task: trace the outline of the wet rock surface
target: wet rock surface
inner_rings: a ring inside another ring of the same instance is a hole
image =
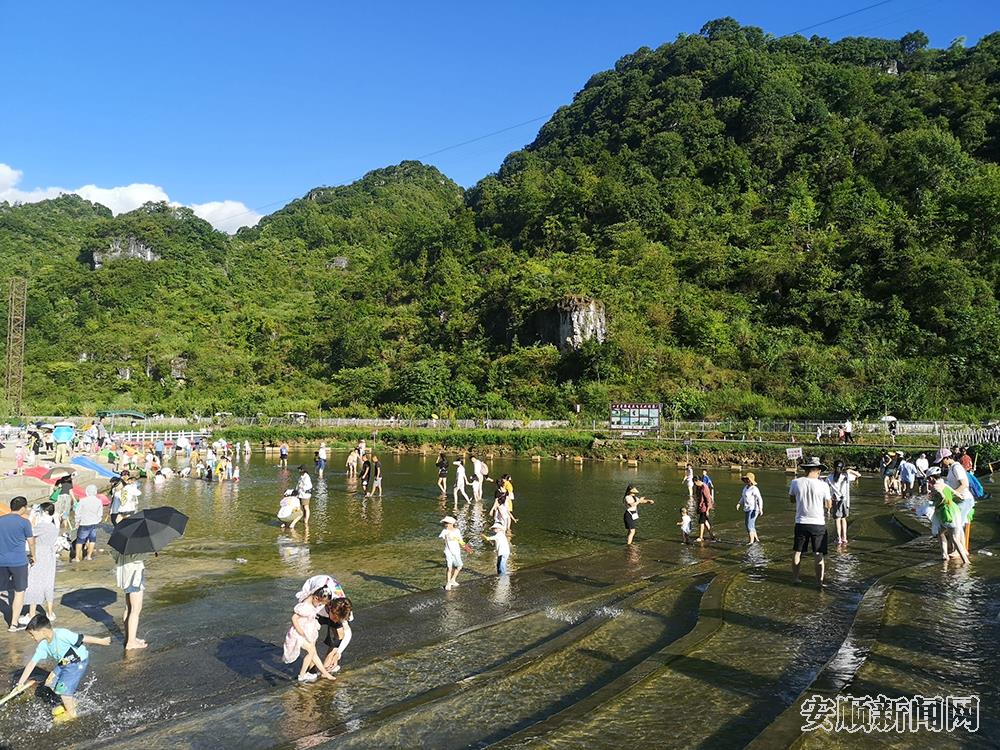
[[[327,477],[326,496],[314,500],[315,519],[309,540],[276,530],[267,514],[285,480],[261,460],[244,470],[244,487],[196,484],[149,491],[149,501],[185,502],[193,517],[187,538],[149,565],[151,584],[142,628],[151,649],[122,656],[121,647],[94,648],[80,720],[53,727],[43,699],[25,700],[0,708],[0,735],[11,748],[94,747],[194,748],[357,747],[618,747],[638,743],[651,747],[785,747],[798,743],[820,747],[915,746],[894,738],[800,732],[799,706],[814,691],[826,694],[977,692],[982,698],[984,735],[947,738],[939,746],[984,746],[996,730],[996,670],[998,563],[980,554],[964,572],[935,560],[939,551],[907,511],[863,491],[877,480],[862,480],[848,547],[829,556],[829,589],[818,591],[805,564],[802,585],[792,586],[788,569],[791,525],[782,475],[760,472],[768,511],[759,523],[763,544],[745,547],[739,519],[722,502],[736,492],[736,478],[717,477],[720,543],[684,546],[673,532],[677,505],[683,504],[678,471],[643,469],[642,487],[669,500],[643,509],[638,546],[621,545],[618,496],[627,471],[612,467],[534,469],[526,463],[511,463],[519,496],[514,537],[517,571],[506,579],[491,575],[489,550],[468,557],[461,588],[446,593],[434,523],[443,509],[428,488],[434,474],[415,457],[403,457],[386,468],[391,494],[379,505],[361,502],[340,477]],[[308,573],[335,573],[358,604],[354,638],[336,682],[299,686],[279,653],[294,592]],[[121,606],[107,562],[60,571],[60,623],[81,632],[118,634]],[[24,634],[3,635],[0,654],[11,675],[31,649]],[[973,535],[978,547],[996,543],[996,512],[984,503]],[[460,516],[466,539],[475,540],[486,523],[473,507]]]

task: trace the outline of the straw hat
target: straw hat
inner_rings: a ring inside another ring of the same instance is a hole
[[[457,524],[457,520],[451,516],[445,516],[438,524]]]
[[[743,474],[741,478],[743,480],[747,480],[751,486],[756,486],[756,481],[754,472],[748,472]]]

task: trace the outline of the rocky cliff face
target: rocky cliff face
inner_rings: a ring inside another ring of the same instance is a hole
[[[607,324],[605,307],[602,301],[581,297],[573,297],[563,300],[558,306],[559,322],[558,327],[559,331],[557,345],[562,351],[579,349],[586,341],[594,339],[600,343],[604,343],[607,333]]]
[[[603,344],[607,335],[607,323],[605,307],[602,301],[585,297],[574,296],[565,298],[552,308],[540,311],[533,316],[529,324],[528,335],[533,337],[537,341],[556,345],[563,352],[578,349],[587,341],[593,340]]]
[[[115,237],[110,240],[106,250],[93,252],[92,263],[94,270],[99,269],[108,262],[119,259],[135,259],[150,262],[159,260],[160,256],[149,246],[134,237]]]

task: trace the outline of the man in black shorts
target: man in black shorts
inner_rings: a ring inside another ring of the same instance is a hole
[[[822,471],[828,468],[820,462],[819,457],[812,457],[799,466],[807,474],[792,481],[789,491],[790,502],[796,504],[796,512],[793,551],[793,583],[800,583],[801,553],[812,551],[814,555],[814,562],[817,581],[820,588],[825,588],[825,558],[828,548],[828,536],[826,524],[826,512],[832,507],[832,496],[829,484],[819,478]]]
[[[34,564],[35,548],[35,541],[31,524],[28,520],[27,500],[22,496],[16,496],[10,502],[10,513],[0,517],[0,590],[8,591],[8,601],[11,606],[10,631],[24,630],[24,626],[18,625],[28,580],[29,565]]]

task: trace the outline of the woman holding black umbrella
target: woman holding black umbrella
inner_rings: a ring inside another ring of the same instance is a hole
[[[188,519],[185,515],[169,507],[159,507],[138,512],[118,523],[107,544],[114,550],[115,567],[117,585],[125,595],[126,606],[125,619],[125,650],[147,648],[147,642],[137,636],[138,624],[143,602],[145,558],[150,553],[156,554],[171,541],[182,536]]]
[[[126,606],[124,619],[125,631],[125,650],[143,649],[148,645],[146,641],[137,637],[138,623],[142,608],[144,587],[145,554],[123,554],[119,552],[113,552],[117,585],[124,593]]]

